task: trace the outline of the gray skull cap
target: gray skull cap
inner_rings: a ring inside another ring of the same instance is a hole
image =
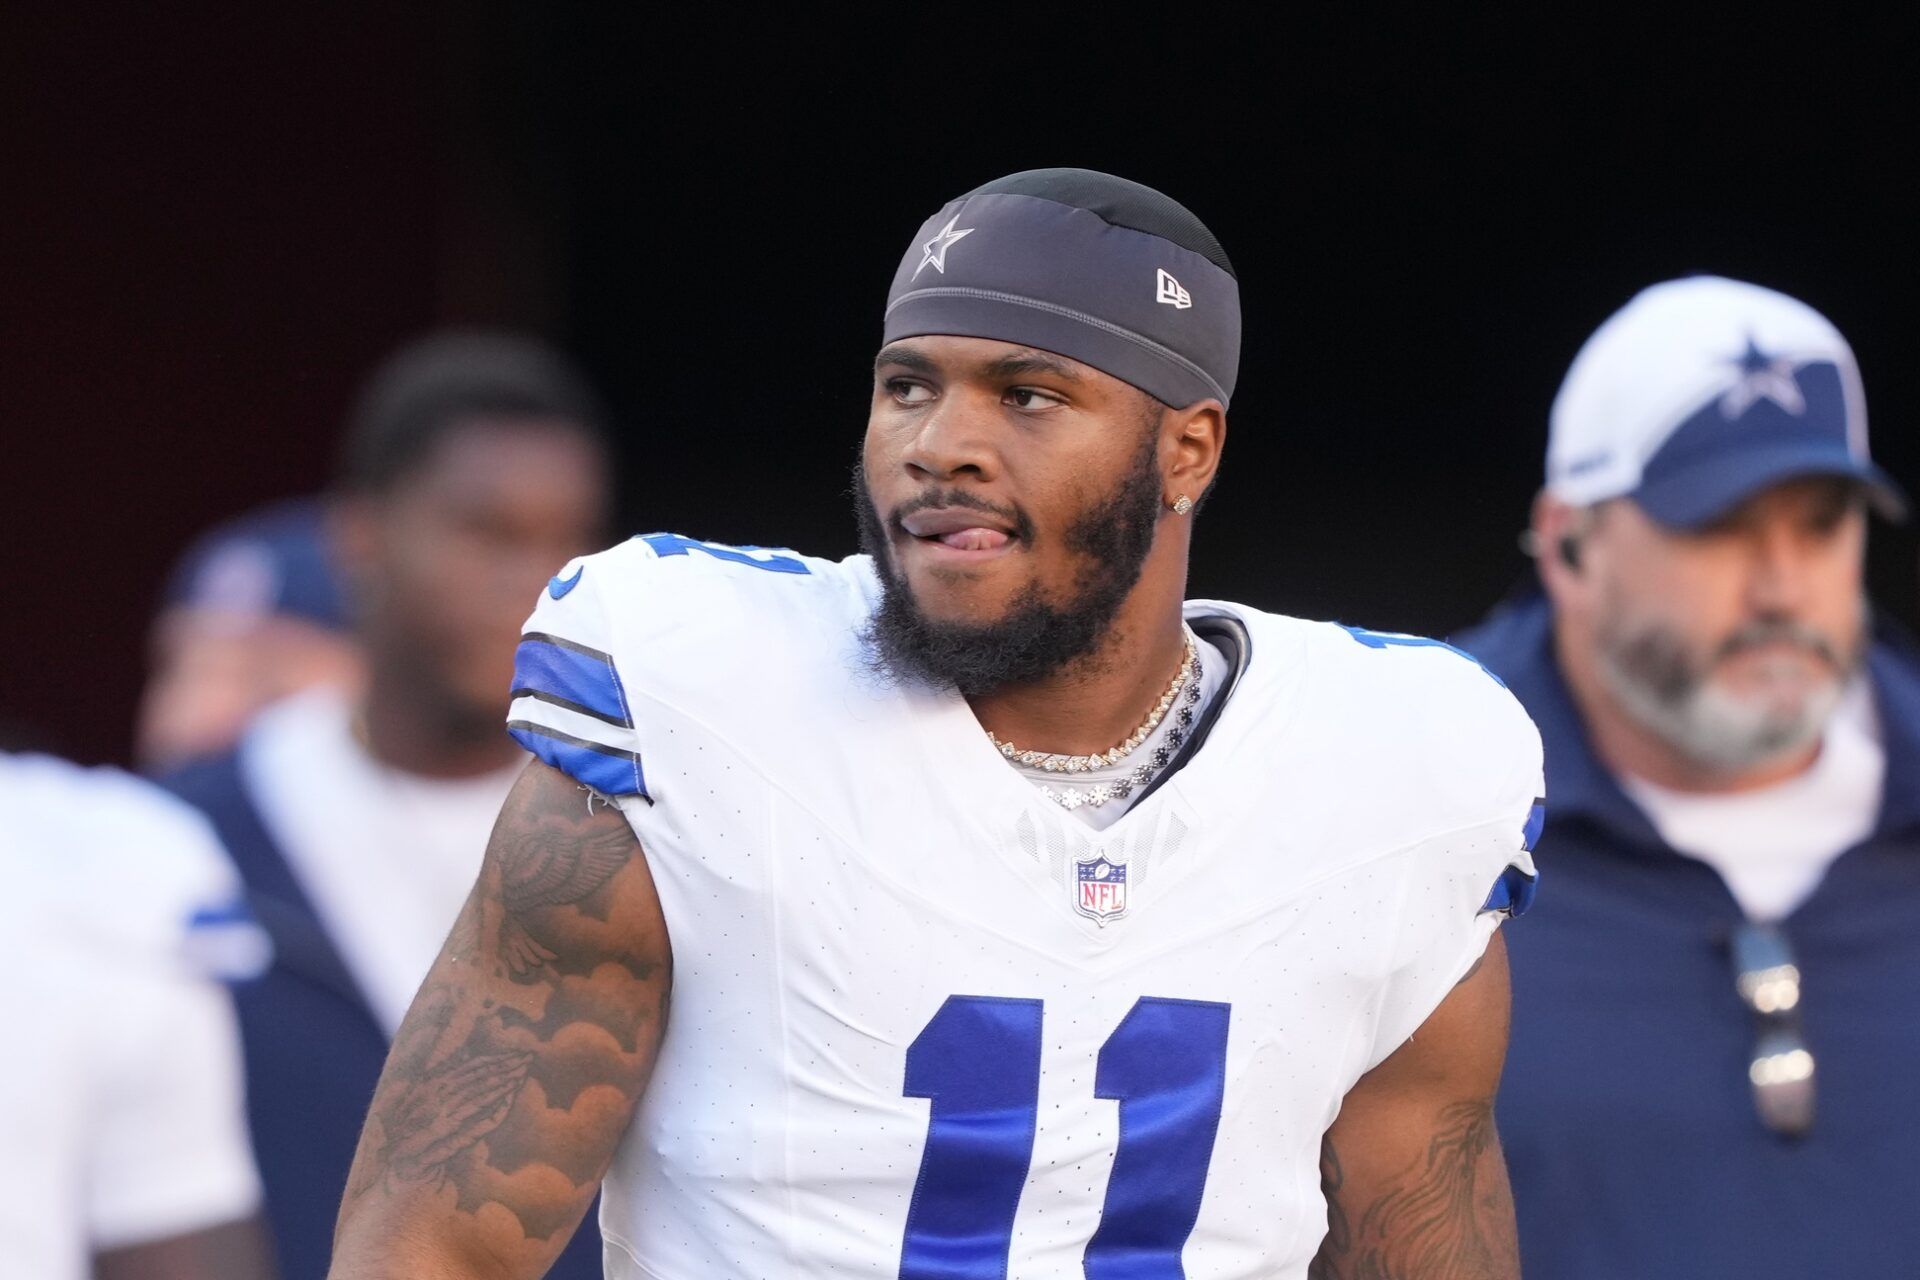
[[[1182,407],[1210,398],[1228,404],[1237,379],[1241,326],[1237,279],[1220,243],[1186,207],[1150,187],[1085,169],[1041,169],[1008,175],[951,201],[923,224],[896,271],[889,295],[882,343],[935,334],[985,338],[1030,346],[1075,359],[1129,383],[1171,406]]]

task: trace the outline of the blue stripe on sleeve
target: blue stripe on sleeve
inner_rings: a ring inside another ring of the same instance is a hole
[[[531,632],[524,635],[516,651],[512,697],[527,696],[567,708],[617,726],[633,727],[617,672],[609,655],[558,637]]]
[[[187,921],[181,944],[184,957],[204,975],[229,983],[240,983],[258,978],[268,969],[273,957],[273,945],[267,933],[257,924],[243,899],[237,898],[222,903],[204,905],[193,911]]]
[[[244,900],[236,897],[224,903],[198,907],[190,916],[186,926],[189,930],[239,925],[248,925],[255,922]]]
[[[604,795],[613,796],[633,795],[652,803],[646,789],[641,760],[637,753],[602,746],[523,720],[509,721],[509,733],[520,745],[540,760]]]

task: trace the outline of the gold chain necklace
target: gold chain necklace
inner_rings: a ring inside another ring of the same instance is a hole
[[[1020,749],[987,730],[989,739],[1005,758],[1019,765],[1050,773],[1079,774],[1117,764],[1140,746],[1153,732],[1185,692],[1189,706],[1181,709],[1185,720],[1191,720],[1190,704],[1197,701],[1200,687],[1198,655],[1193,634],[1185,628],[1184,655],[1172,681],[1143,722],[1124,740],[1108,750],[1088,755],[1076,755]]]

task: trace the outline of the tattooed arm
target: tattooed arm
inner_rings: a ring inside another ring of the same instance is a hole
[[[666,927],[645,859],[623,815],[556,770],[536,762],[517,781],[494,830],[478,882],[396,1037],[358,1147],[335,1238],[333,1280],[517,1280],[543,1275],[587,1209],[651,1072],[665,1017],[671,967]]]
[[[1322,1180],[1328,1206],[1328,1233],[1309,1272],[1310,1280],[1519,1280],[1512,1197],[1493,1119],[1493,1101],[1506,1048],[1509,998],[1505,945],[1496,933],[1485,955],[1410,1040],[1353,1087],[1322,1145]]]

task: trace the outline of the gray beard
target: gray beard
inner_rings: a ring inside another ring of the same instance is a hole
[[[1598,648],[1600,677],[1618,706],[1634,721],[1694,765],[1716,773],[1736,774],[1773,762],[1811,746],[1822,736],[1849,679],[1861,664],[1861,646],[1842,656],[1823,636],[1791,623],[1759,623],[1739,631],[1704,669],[1694,665],[1670,632],[1657,629],[1630,636],[1602,634]],[[1783,707],[1731,696],[1710,678],[1718,659],[1763,640],[1782,637],[1817,654],[1834,666],[1833,678],[1823,681],[1795,706]]]

